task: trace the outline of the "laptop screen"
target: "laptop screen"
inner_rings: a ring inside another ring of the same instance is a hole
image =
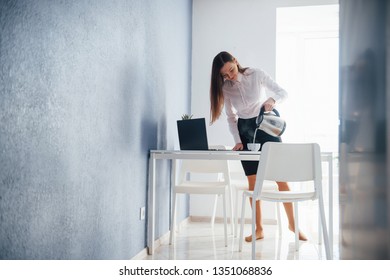
[[[197,118],[199,119],[179,120],[177,122],[178,133],[180,148],[182,150],[208,150],[208,145],[206,127],[206,123],[205,118]]]

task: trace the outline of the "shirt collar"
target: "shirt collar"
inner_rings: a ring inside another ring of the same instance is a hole
[[[242,75],[243,76],[239,71],[237,75],[237,79],[236,81],[230,80],[229,81],[231,85],[232,86],[233,86],[238,83],[241,83],[242,79]]]
[[[237,82],[241,82],[242,81],[242,77],[243,77],[242,73],[238,72],[237,78]]]

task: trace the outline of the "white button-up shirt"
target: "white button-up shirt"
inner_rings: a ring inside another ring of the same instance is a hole
[[[248,119],[250,118],[257,117],[260,111],[262,104],[270,97],[274,99],[276,103],[284,100],[287,96],[287,92],[282,88],[265,72],[259,69],[248,68],[243,74],[239,73],[238,72],[237,81],[225,80],[223,86],[224,104],[230,131],[232,133],[235,143],[241,143],[237,126],[237,122],[238,118]]]

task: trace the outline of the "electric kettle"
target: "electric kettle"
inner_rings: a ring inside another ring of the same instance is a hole
[[[284,132],[286,127],[286,123],[280,116],[279,112],[275,109],[269,112],[265,112],[265,110],[264,105],[261,109],[256,121],[257,128],[264,131],[272,136],[277,137],[281,136]]]

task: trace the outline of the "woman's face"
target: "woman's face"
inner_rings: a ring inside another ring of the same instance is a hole
[[[221,69],[220,72],[224,80],[228,80],[235,81],[237,80],[238,70],[237,63],[235,59],[233,61],[227,62],[224,65]]]

